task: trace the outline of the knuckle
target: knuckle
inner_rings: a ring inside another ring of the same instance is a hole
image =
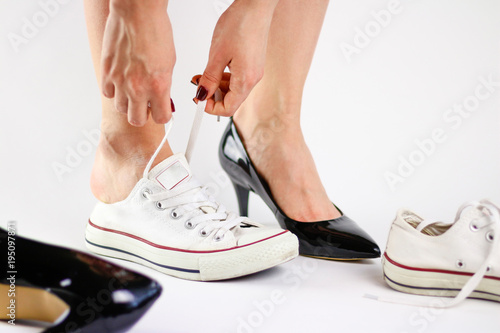
[[[111,80],[115,82],[123,82],[124,78],[124,77],[123,73],[115,68],[110,68],[108,72],[107,71],[107,75],[110,79]]]
[[[141,90],[144,84],[144,80],[142,76],[133,71],[129,71],[125,73],[123,78],[126,83],[126,86],[132,90]]]
[[[208,81],[211,83],[216,84],[219,82],[218,77],[214,74],[206,70],[205,70],[203,74],[203,77]]]
[[[262,78],[264,74],[263,70],[252,70],[241,74],[237,76],[232,76],[231,79],[232,86],[232,90],[242,93],[245,92],[249,92]]]
[[[168,79],[162,76],[155,76],[151,79],[150,83],[151,91],[155,93],[160,94],[164,93],[167,89],[169,85],[169,83]]]
[[[132,100],[138,100],[142,98],[145,94],[145,90],[142,84],[141,84],[137,82],[129,82],[128,87],[129,88],[127,92],[129,96]]]

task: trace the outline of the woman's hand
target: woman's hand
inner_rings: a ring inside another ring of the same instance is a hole
[[[102,88],[104,96],[114,99],[114,103],[118,112],[126,113],[130,124],[136,126],[143,126],[146,122],[150,112],[154,121],[158,123],[167,123],[174,108],[170,96],[171,78],[175,61],[175,51],[170,21],[167,14],[167,0],[112,0],[110,4],[110,12],[105,29],[102,52]]]
[[[234,113],[247,97],[255,85],[259,82],[263,75],[265,62],[268,35],[273,14],[279,0],[236,0],[221,16],[215,28],[214,32],[207,66],[198,83],[198,89],[195,99],[202,101],[208,98],[207,105],[205,111],[214,115],[230,116]],[[228,89],[222,101],[215,101],[213,97],[215,92],[220,87],[222,91]],[[229,87],[222,87],[220,83],[229,80]],[[229,67],[231,74],[224,74],[225,67]]]

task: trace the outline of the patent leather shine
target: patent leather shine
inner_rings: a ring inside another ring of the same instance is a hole
[[[155,281],[147,277],[82,252],[42,243],[15,235],[15,284],[17,288],[24,287],[45,291],[56,296],[69,306],[69,312],[63,319],[44,331],[46,333],[73,332],[125,332],[142,317],[161,294],[162,287]],[[2,263],[7,263],[8,235],[5,229],[0,228],[0,247]],[[6,285],[11,282],[7,279],[12,276],[6,273],[8,269],[3,269],[0,275],[0,283]],[[37,302],[37,299],[21,299],[16,300],[19,305]]]
[[[302,255],[329,259],[348,260],[375,258],[380,257],[380,249],[373,239],[352,220],[344,215],[336,219],[314,222],[300,222],[287,217],[277,205],[265,180],[259,176],[248,155],[231,118],[222,138],[219,148],[219,157],[222,167],[229,176],[236,190],[240,209],[240,214],[247,215],[248,199],[248,191],[252,191],[259,195],[272,210],[281,227],[289,230],[299,238],[299,253]]]

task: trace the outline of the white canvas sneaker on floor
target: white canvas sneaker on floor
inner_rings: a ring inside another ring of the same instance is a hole
[[[385,253],[383,257],[383,268],[385,280],[389,286],[401,292],[424,295],[456,297],[437,306],[444,307],[455,305],[467,297],[491,300],[500,302],[500,232],[500,210],[493,203],[484,200],[463,205],[459,210],[453,223],[448,223],[425,220],[416,214],[406,209],[400,210],[391,228]],[[423,302],[405,302],[400,300],[394,302],[416,305],[427,305]]]
[[[223,205],[216,202],[193,176],[184,154],[175,154],[149,170],[157,154],[166,140],[171,124],[170,122],[165,138],[147,166],[142,177],[125,200],[112,204],[98,203],[91,215],[86,230],[86,242],[88,249],[96,253],[136,262],[173,276],[186,279],[207,281],[233,278],[261,271],[293,259],[298,255],[298,238],[290,232],[277,228],[266,227],[226,210]],[[199,122],[195,123],[191,138],[196,137]],[[201,120],[204,105],[200,105],[198,115]],[[192,149],[188,148],[187,155]]]

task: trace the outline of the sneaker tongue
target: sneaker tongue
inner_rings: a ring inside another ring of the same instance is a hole
[[[171,190],[181,184],[188,182],[191,178],[191,171],[188,163],[183,153],[177,153],[166,159],[156,166],[150,171],[148,175],[148,179],[154,181],[167,190]]]

